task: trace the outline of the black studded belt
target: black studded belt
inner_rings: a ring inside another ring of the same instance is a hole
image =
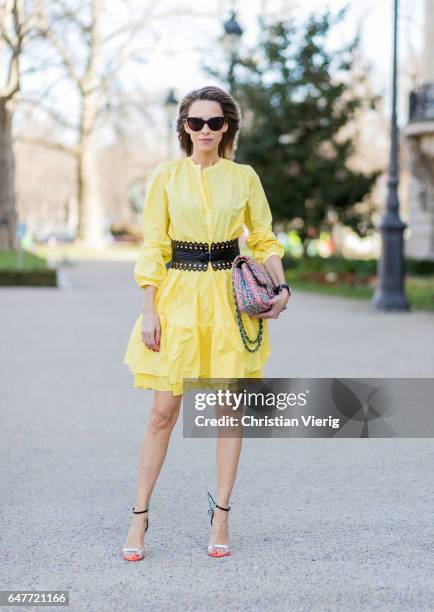
[[[208,244],[200,242],[191,242],[172,240],[172,258],[170,267],[175,269],[192,270],[207,270],[208,266],[208,262],[210,262],[214,270],[227,269],[232,268],[232,263],[235,257],[240,254],[238,238],[232,240]]]

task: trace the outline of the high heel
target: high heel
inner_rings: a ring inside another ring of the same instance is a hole
[[[134,547],[124,547],[122,554],[123,558],[128,561],[139,561],[143,559],[145,555],[144,548]],[[142,511],[135,511],[135,507],[133,507],[133,514],[142,514],[148,512],[148,508]],[[145,534],[148,529],[149,525],[149,518],[147,517],[147,524],[145,530]]]
[[[209,544],[208,547],[208,556],[215,557],[221,557],[230,555],[231,551],[229,546],[225,544]],[[213,520],[215,507],[228,512],[231,507],[225,508],[217,504],[210,493],[208,491],[208,497],[209,507],[208,514],[210,514],[211,520],[211,527]],[[220,550],[213,550],[218,549]]]

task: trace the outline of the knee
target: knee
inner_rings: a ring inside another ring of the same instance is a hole
[[[170,405],[162,406],[156,405],[153,409],[150,417],[149,424],[149,430],[154,433],[156,433],[164,430],[168,430],[172,429],[176,422],[179,410],[179,406],[175,405]]]

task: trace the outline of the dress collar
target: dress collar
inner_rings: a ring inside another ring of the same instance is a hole
[[[221,157],[216,163],[213,164],[213,165],[202,168],[200,164],[198,164],[192,160],[191,156],[187,156],[187,158],[186,158],[188,161],[197,171],[206,172],[215,168],[221,165],[225,160],[226,159]]]

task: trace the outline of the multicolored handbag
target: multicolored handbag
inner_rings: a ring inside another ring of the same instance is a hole
[[[243,343],[246,349],[250,352],[256,352],[260,347],[262,342],[263,332],[263,320],[259,317],[259,328],[257,337],[253,340],[248,337],[242,321],[241,313],[243,312],[250,315],[265,312],[271,308],[270,299],[276,295],[273,281],[265,266],[257,262],[249,256],[243,255],[237,255],[233,261],[232,266],[232,280],[234,299],[236,307],[237,321]],[[252,344],[256,348],[249,348],[248,343]]]

